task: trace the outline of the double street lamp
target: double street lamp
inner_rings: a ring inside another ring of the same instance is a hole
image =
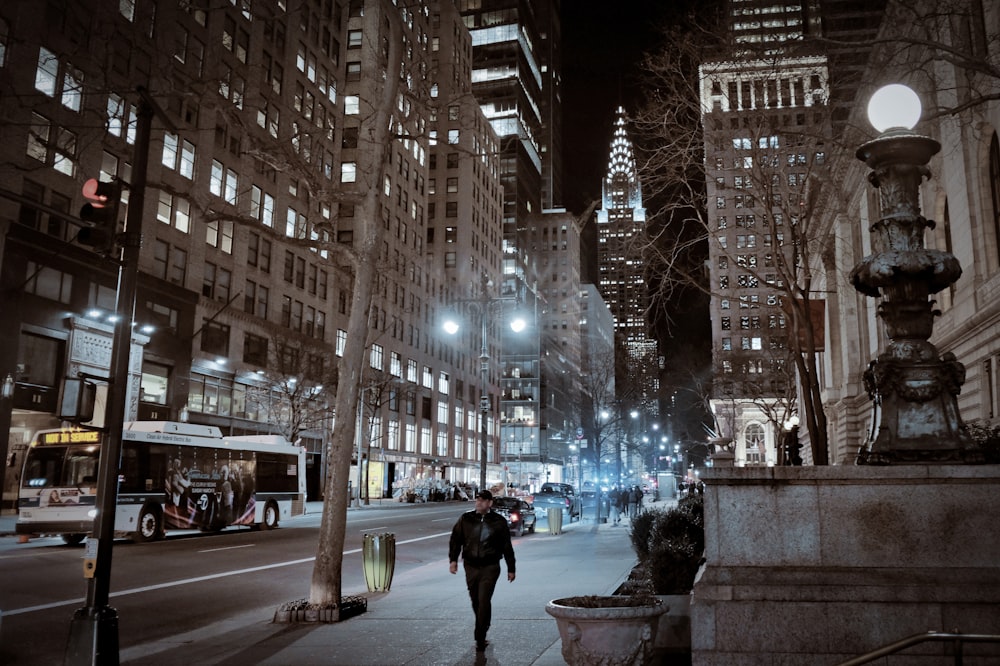
[[[488,390],[490,357],[488,346],[488,333],[491,315],[493,308],[506,302],[517,302],[516,297],[495,297],[490,295],[493,284],[485,272],[480,276],[479,294],[477,298],[460,300],[456,303],[465,303],[478,314],[481,333],[480,370],[481,395],[480,400],[480,461],[479,490],[486,489],[486,478],[488,451],[488,417],[491,410],[491,402]],[[455,335],[461,327],[457,321],[450,319],[445,321],[444,328],[448,334]],[[527,326],[524,318],[515,318],[510,324],[513,331],[518,334]]]

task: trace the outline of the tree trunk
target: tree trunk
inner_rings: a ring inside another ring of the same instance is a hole
[[[362,221],[355,228],[354,240],[357,257],[353,273],[353,288],[344,354],[339,361],[339,376],[335,404],[336,423],[327,454],[325,497],[316,559],[311,580],[309,603],[323,606],[338,606],[342,597],[342,566],[349,498],[347,491],[356,431],[356,415],[368,348],[369,314],[373,297],[383,230],[381,222],[382,184],[393,137],[390,133],[390,120],[400,81],[401,37],[398,13],[383,6],[383,11],[366,11],[363,66],[371,94],[361,100],[373,103],[370,112],[363,116],[359,133],[359,155],[369,160],[365,170],[359,169],[358,187],[363,196],[356,208],[356,220]],[[378,50],[383,37],[388,46],[388,58],[382,63]],[[382,23],[386,18],[392,34],[383,36]],[[381,3],[367,3],[367,7]]]
[[[811,308],[808,288],[801,293],[801,298],[793,299],[792,310],[796,319],[793,328],[795,335],[793,346],[801,391],[801,413],[809,438],[811,452],[814,465],[829,465],[829,445],[827,439],[827,424],[817,370],[814,323],[811,317]]]

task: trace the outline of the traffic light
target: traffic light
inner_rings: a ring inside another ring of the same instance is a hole
[[[81,209],[79,216],[82,221],[89,223],[89,226],[82,227],[77,234],[77,239],[80,244],[92,247],[101,254],[110,254],[113,250],[118,232],[118,213],[121,196],[121,185],[119,181],[106,182],[91,178],[84,183],[82,193],[88,201]]]

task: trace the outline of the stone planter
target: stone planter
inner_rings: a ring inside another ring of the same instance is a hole
[[[545,611],[556,619],[562,643],[562,656],[570,666],[635,666],[652,663],[659,618],[667,611],[667,606],[654,597],[584,596],[558,599],[548,602]]]
[[[655,638],[654,647],[656,655],[691,654],[691,624],[690,607],[692,598],[690,593],[670,595],[655,595],[667,609],[659,618],[658,627]]]

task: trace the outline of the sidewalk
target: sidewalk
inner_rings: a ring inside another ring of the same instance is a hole
[[[562,534],[552,536],[543,517],[535,533],[516,540],[517,580],[509,585],[503,572],[493,600],[493,621],[489,636],[490,645],[484,653],[476,653],[472,637],[473,621],[463,577],[449,575],[445,556],[395,576],[389,592],[369,593],[365,590],[344,590],[345,595],[359,595],[368,598],[367,612],[336,624],[272,624],[271,611],[258,609],[229,617],[199,630],[119,651],[121,665],[145,665],[292,666],[328,665],[367,666],[483,664],[494,666],[558,666],[564,663],[555,620],[544,611],[547,601],[565,596],[612,593],[627,576],[635,562],[626,524],[599,523],[590,520],[564,525]],[[0,533],[12,522],[13,517],[0,517]],[[308,513],[319,512],[322,504],[310,503]],[[355,512],[378,509],[374,506],[350,509]],[[274,609],[286,599],[275,599]],[[382,508],[406,506],[393,503]],[[669,502],[657,502],[653,506],[665,506]]]
[[[0,516],[0,537],[14,536],[15,532],[15,527],[17,516],[12,509],[5,509]]]

